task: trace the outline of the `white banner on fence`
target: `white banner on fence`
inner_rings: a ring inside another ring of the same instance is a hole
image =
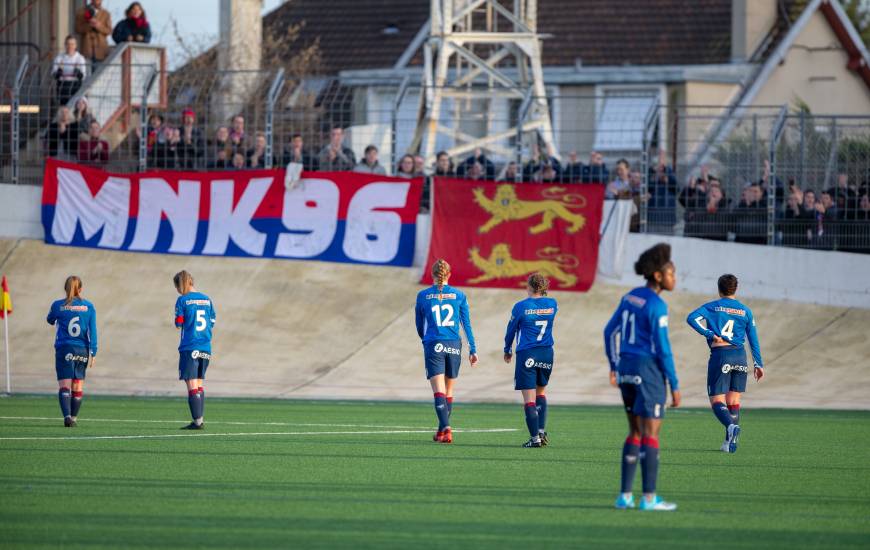
[[[603,208],[600,232],[601,236],[599,247],[599,252],[597,273],[601,276],[617,278],[622,274],[625,255],[625,245],[629,229],[631,217],[636,210],[635,202],[628,200],[605,200]]]

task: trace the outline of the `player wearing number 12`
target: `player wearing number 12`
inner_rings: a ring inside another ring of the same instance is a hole
[[[174,276],[173,281],[176,289],[181,296],[177,299],[175,307],[175,326],[181,330],[179,348],[179,379],[185,381],[188,393],[188,403],[193,421],[181,429],[199,430],[204,428],[204,402],[205,398],[203,383],[211,357],[212,328],[215,322],[215,312],[211,298],[195,289],[192,275],[186,271],[181,271]]]
[[[731,274],[724,274],[718,280],[719,299],[705,304],[688,315],[687,322],[697,332],[706,338],[711,352],[708,364],[707,389],[714,414],[725,428],[725,440],[719,450],[730,453],[736,452],[741,427],[739,423],[741,393],[746,389],[748,369],[744,344],[748,339],[754,362],[753,375],[758,382],[764,377],[763,365],[754,317],[750,309],[735,299],[738,283],[737,277]]]
[[[432,274],[435,284],[419,292],[416,299],[415,312],[415,320],[417,332],[423,343],[426,375],[433,391],[435,412],[438,419],[438,429],[433,440],[440,443],[452,443],[453,439],[450,421],[453,405],[453,394],[455,381],[459,374],[462,345],[459,330],[460,322],[465,332],[469,346],[469,358],[472,368],[477,364],[476,346],[471,325],[467,298],[461,290],[448,285],[451,269],[449,264],[443,259],[439,259],[432,265]]]
[[[65,427],[75,427],[83,397],[83,385],[87,368],[93,367],[97,349],[96,311],[92,303],[81,297],[83,287],[81,279],[77,276],[69,276],[65,282],[64,289],[67,297],[52,303],[47,319],[48,324],[56,326],[55,351],[55,364],[59,390],[58,396]]]
[[[556,300],[546,296],[550,281],[541,273],[533,273],[527,280],[528,298],[514,304],[505,334],[504,359],[505,363],[511,363],[513,343],[516,339],[515,389],[521,391],[527,427],[531,437],[522,447],[541,447],[549,444],[549,438],[545,429],[547,410],[547,402],[545,393],[553,367],[554,358],[552,329],[558,308]]]

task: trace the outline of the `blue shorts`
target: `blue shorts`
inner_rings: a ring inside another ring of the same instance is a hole
[[[649,357],[623,356],[619,363],[617,378],[626,412],[643,418],[663,418],[667,395],[667,386],[665,376],[653,358]]]
[[[194,350],[188,351],[180,351],[179,368],[179,380],[205,379],[206,372],[211,358],[210,352]]]
[[[708,365],[707,386],[708,396],[721,395],[730,392],[745,392],[749,368],[744,348],[733,346],[712,347]]]
[[[534,389],[538,386],[547,386],[552,371],[554,359],[554,353],[552,345],[547,347],[535,347],[516,352],[515,375],[515,390],[525,390]]]
[[[437,375],[443,374],[450,379],[458,378],[461,361],[462,344],[460,339],[452,341],[443,341],[427,342],[423,344],[426,375],[427,379]]]
[[[88,349],[71,346],[61,346],[56,349],[56,368],[57,380],[68,379],[85,379],[86,369],[90,358]]]

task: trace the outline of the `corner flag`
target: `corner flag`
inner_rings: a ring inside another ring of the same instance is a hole
[[[0,318],[5,318],[7,314],[12,314],[12,304],[6,277],[4,275],[0,284],[0,294],[3,294],[0,297]]]

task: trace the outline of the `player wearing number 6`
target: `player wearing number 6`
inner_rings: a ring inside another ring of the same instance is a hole
[[[688,315],[687,322],[697,332],[706,338],[711,351],[708,367],[707,388],[714,414],[725,427],[725,440],[721,447],[722,452],[736,453],[740,431],[739,418],[741,393],[745,391],[748,371],[744,342],[748,339],[754,362],[753,375],[759,382],[764,376],[763,365],[754,317],[750,309],[735,299],[738,283],[737,277],[731,274],[724,274],[718,280],[719,299],[705,304]]]
[[[673,408],[679,406],[681,398],[668,335],[668,309],[659,293],[673,290],[676,284],[675,267],[670,258],[670,245],[661,243],[645,251],[635,264],[635,271],[647,280],[646,286],[636,288],[625,295],[604,330],[605,347],[610,365],[610,383],[620,387],[630,430],[622,451],[621,493],[616,501],[616,508],[623,509],[634,507],[632,488],[638,461],[641,465],[643,482],[643,498],[640,504],[640,510],[671,511],[677,509],[675,504],[666,502],[656,495],[656,484],[659,461],[659,434],[667,396],[667,384],[670,383]]]
[[[59,403],[64,419],[64,427],[75,427],[83,396],[83,384],[88,366],[93,367],[97,350],[96,312],[93,304],[81,297],[83,287],[81,279],[77,276],[69,276],[65,282],[64,288],[66,295],[65,299],[58,300],[52,303],[47,319],[48,324],[56,326],[55,352],[56,362],[56,371],[59,388]]]
[[[447,284],[451,273],[450,265],[444,259],[439,259],[432,265],[432,274],[435,284],[419,292],[416,299],[415,318],[417,332],[423,343],[426,375],[434,394],[434,404],[438,422],[438,429],[433,440],[440,443],[452,443],[453,439],[450,423],[450,416],[452,412],[454,384],[459,374],[462,347],[459,330],[460,322],[465,332],[469,346],[469,358],[472,368],[477,364],[476,346],[470,321],[468,301],[462,291]]]
[[[558,308],[557,303],[553,298],[546,297],[550,281],[541,273],[533,273],[527,280],[528,298],[514,304],[505,334],[504,361],[509,364],[512,358],[512,345],[516,339],[515,389],[521,391],[527,427],[531,437],[522,447],[541,447],[549,444],[549,438],[545,429],[547,410],[546,390],[553,366],[554,358],[552,329]]]
[[[185,381],[188,393],[188,403],[193,421],[181,429],[199,430],[204,428],[203,418],[205,401],[203,382],[211,357],[212,328],[215,322],[215,312],[211,298],[195,290],[193,277],[186,271],[181,271],[174,276],[173,280],[176,289],[181,296],[177,299],[175,307],[175,326],[181,330],[179,350],[179,379]]]

